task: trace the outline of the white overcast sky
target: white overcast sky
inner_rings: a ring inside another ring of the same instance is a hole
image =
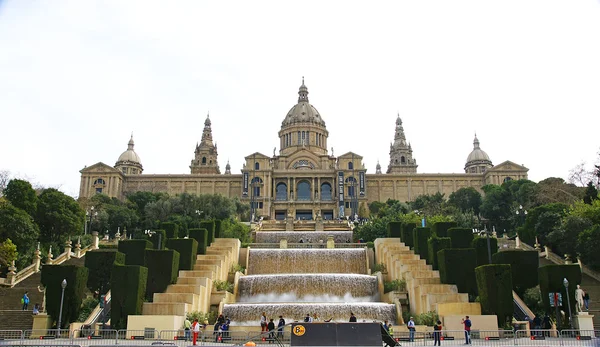
[[[328,144],[338,156],[351,150],[363,156],[369,173],[373,173],[378,160],[386,170],[397,112],[401,117],[421,173],[462,172],[476,134],[495,165],[507,160],[528,166],[530,179],[537,181],[553,176],[567,178],[569,170],[581,162],[595,163],[600,145],[600,4],[599,0],[405,1],[101,1],[76,0],[70,1],[0,0],[0,168],[44,186],[60,187],[67,195],[78,196],[80,169],[101,161],[112,166],[126,148],[131,131],[146,173],[188,173],[196,142],[200,140],[206,115],[209,111],[222,173],[229,159],[233,173],[239,173],[245,157],[257,151],[270,156],[279,143],[277,133],[288,110],[296,103],[301,77],[305,76],[310,102],[320,111],[330,134]]]

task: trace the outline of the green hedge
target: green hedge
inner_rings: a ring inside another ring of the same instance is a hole
[[[193,270],[196,261],[196,257],[198,248],[198,243],[195,239],[191,238],[186,239],[180,238],[182,239],[168,239],[166,245],[168,249],[176,250],[180,254],[179,263],[179,270]]]
[[[200,223],[200,228],[202,228],[206,229],[208,233],[207,236],[207,247],[211,245],[215,238],[215,222],[212,220],[205,220]]]
[[[398,221],[392,221],[387,223],[387,237],[392,238],[401,238],[402,222]]]
[[[566,290],[563,284],[563,279],[566,278],[569,282],[569,286],[568,288],[572,314],[576,314],[575,307],[576,307],[575,292],[576,286],[581,283],[582,276],[580,267],[576,264],[570,265],[548,265],[538,268],[539,282],[542,298],[543,305],[547,312],[552,312],[550,305],[549,293],[558,292],[562,293],[563,311],[567,313],[566,318],[568,321],[568,310]]]
[[[428,260],[428,240],[431,235],[431,229],[428,227],[417,227],[413,229],[413,234],[414,252],[419,255],[421,259]]]
[[[476,282],[481,306],[482,314],[487,315],[496,315],[499,327],[505,326],[505,323],[512,318],[513,312],[512,280],[511,275],[511,266],[506,264],[497,264],[493,265],[486,265],[480,266],[475,269]]]
[[[208,239],[208,231],[204,228],[196,228],[192,229],[189,229],[189,237],[196,240],[198,243],[197,250],[197,254],[206,254],[207,243]]]
[[[480,266],[485,265],[489,265],[489,261],[488,248],[487,246],[488,242],[488,237],[475,237],[472,242],[472,248],[476,249],[477,257],[477,265]],[[498,252],[498,243],[497,238],[489,237],[490,249],[492,256]]]
[[[458,223],[454,222],[438,222],[434,224],[432,229],[433,233],[439,237],[448,237],[447,232],[450,228],[456,228]]]
[[[111,302],[111,329],[126,329],[127,325],[127,319],[128,315],[141,315],[146,289],[148,270],[146,267],[133,265],[114,265],[112,273]]]
[[[166,231],[162,229],[158,229],[153,231],[155,234],[151,236],[149,234],[146,239],[152,243],[152,248],[155,249],[159,249],[159,240],[160,242],[160,249],[164,249],[165,247],[165,243],[167,238],[166,233]]]
[[[145,266],[145,249],[153,249],[153,244],[147,240],[123,240],[119,242],[118,247],[118,251],[124,253],[126,256],[125,261],[125,265],[134,265]]]
[[[460,293],[467,293],[475,297],[477,293],[477,287],[474,270],[476,266],[476,254],[475,249],[469,248],[459,249],[452,248],[448,249],[444,249],[438,252],[438,263],[441,282],[447,284],[456,284]]]
[[[417,227],[417,223],[403,223],[402,225],[401,236],[401,240],[405,245],[410,247],[414,247],[413,236],[413,229]]]
[[[172,250],[146,250],[146,267],[148,268],[148,272],[146,290],[146,299],[149,301],[153,301],[153,293],[161,293],[165,291],[168,285],[176,282],[178,275],[180,256],[179,252]]]
[[[85,267],[80,267],[73,265],[43,265],[41,273],[41,282],[46,289],[46,310],[56,323],[59,317],[62,292],[62,281],[66,279],[67,285],[64,291],[64,296],[63,309],[61,321],[61,328],[68,327],[71,322],[77,321],[83,298],[85,294],[88,277],[88,269]]]
[[[492,260],[494,264],[507,264],[511,265],[513,289],[521,296],[524,294],[525,290],[530,288],[537,287],[538,281],[539,255],[537,251],[528,251],[516,249],[499,252],[492,256]]]
[[[179,226],[173,222],[162,222],[160,225],[160,229],[161,229],[165,230],[166,236],[166,238],[171,239],[180,237],[179,236]],[[164,238],[163,241],[165,240]]]
[[[105,294],[110,288],[111,272],[115,263],[121,265],[125,265],[125,254],[117,251],[116,249],[98,249],[100,250],[88,251],[85,255],[85,260],[84,265],[89,271],[87,283],[87,288],[92,292],[99,290],[100,294]]]
[[[223,232],[222,229],[222,221],[220,220],[215,220],[215,238],[219,238],[222,237]]]
[[[450,228],[447,232],[448,236],[452,241],[452,248],[470,248],[473,238],[474,238],[472,229],[464,228]]]
[[[443,249],[451,248],[451,239],[447,237],[433,237],[428,240],[428,263],[431,264],[434,270],[438,270],[439,268],[438,256],[438,252]]]

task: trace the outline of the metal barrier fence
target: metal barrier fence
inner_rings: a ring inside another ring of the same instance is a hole
[[[182,347],[192,345],[193,333],[186,334],[186,330],[164,330],[160,331],[152,329],[140,330],[102,330],[95,332],[91,330],[77,330],[73,331],[65,330],[47,329],[49,330],[0,330],[0,345],[21,346],[80,346],[84,347],[117,345],[130,346],[175,346]],[[600,331],[588,330],[530,330],[506,331],[502,330],[494,331],[472,330],[470,334],[471,345],[482,346],[572,346],[577,347],[600,346]],[[201,331],[197,338],[197,345],[212,345],[216,343],[228,345],[243,344],[248,341],[252,341],[259,345],[278,344],[273,338],[288,346],[290,342],[290,330],[286,329],[283,333],[234,331],[216,332],[208,330]],[[402,346],[433,346],[436,335],[432,330],[425,332],[396,332],[393,336]],[[442,330],[440,336],[440,343],[445,346],[456,346],[465,344],[465,332],[461,330]]]

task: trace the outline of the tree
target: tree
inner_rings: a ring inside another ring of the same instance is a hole
[[[475,215],[479,215],[482,202],[482,197],[480,193],[472,187],[463,187],[454,192],[450,194],[448,202],[449,204],[454,206],[462,212],[464,213],[472,210]]]
[[[557,203],[571,204],[583,198],[583,189],[572,184],[566,183],[562,178],[550,177],[537,183],[536,205],[541,205],[549,203]]]
[[[386,204],[382,202],[378,201],[373,201],[368,204],[369,211],[371,215],[377,215],[380,210],[386,206]]]
[[[4,196],[3,195],[3,192],[7,185],[10,180],[10,172],[7,170],[0,170],[0,197]]]
[[[10,239],[17,248],[19,255],[17,259],[18,267],[20,268],[29,263],[29,257],[31,256],[39,236],[39,231],[38,227],[30,216],[25,211],[15,207],[7,201],[0,201],[0,240]]]
[[[16,245],[14,245],[10,239],[6,239],[4,242],[0,243],[0,266],[9,267],[17,258],[18,254]]]
[[[65,239],[74,235],[81,234],[84,229],[84,224],[85,214],[77,202],[72,197],[68,196],[54,188],[47,188],[40,194],[38,204],[38,210],[36,216],[36,221],[40,229],[41,239],[46,242],[57,242],[64,241]]]
[[[434,194],[419,195],[411,204],[411,210],[417,210],[423,213],[428,216],[434,215],[438,215],[442,213],[445,201],[444,194],[438,192]]]
[[[585,192],[585,194],[583,198],[584,203],[591,205],[593,201],[598,199],[598,191],[594,185],[592,181],[590,181],[587,186]]]
[[[576,255],[578,237],[581,231],[591,228],[592,224],[590,220],[586,218],[574,215],[570,215],[562,220],[561,226],[553,230],[548,236],[548,240],[553,250],[554,250],[559,254],[567,254],[572,256]]]
[[[582,262],[590,266],[597,271],[600,270],[600,252],[598,251],[600,248],[600,225],[597,224],[579,234],[577,250],[580,253]]]
[[[492,223],[492,225],[497,227],[498,230],[502,230],[510,227],[510,223],[513,217],[513,201],[510,192],[505,189],[504,187],[496,185],[486,185],[481,188],[485,194],[481,208],[481,214]]]
[[[37,196],[35,191],[30,183],[26,181],[18,179],[11,179],[4,190],[4,196],[10,201],[12,205],[25,211],[31,216],[35,216],[37,205]]]
[[[560,225],[563,217],[567,214],[568,205],[561,203],[551,203],[542,205],[529,210],[523,227],[519,229],[518,233],[521,240],[522,241],[531,245],[534,245],[536,235],[540,244],[547,244],[547,235]]]

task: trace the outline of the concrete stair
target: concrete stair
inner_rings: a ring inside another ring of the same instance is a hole
[[[0,310],[0,326],[2,330],[31,330],[33,326],[33,315],[31,311],[13,310]]]
[[[0,287],[0,310],[21,310],[22,308],[21,299],[27,290],[30,302],[28,309],[30,313],[37,302],[41,307],[43,300],[43,293],[38,291],[38,286],[41,286],[41,271],[30,276],[13,287]]]

